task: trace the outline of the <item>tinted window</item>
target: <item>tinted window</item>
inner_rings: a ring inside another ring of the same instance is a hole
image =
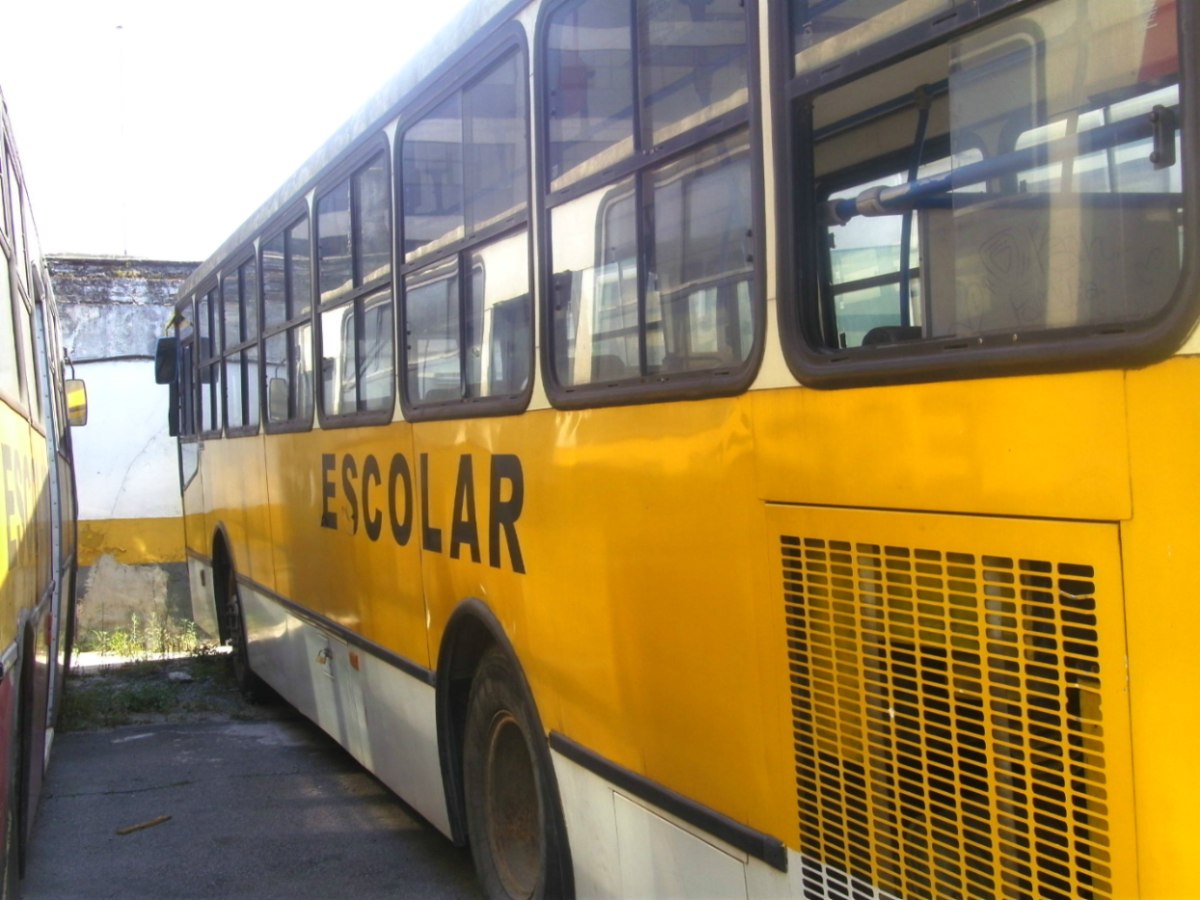
[[[402,158],[404,225],[404,246],[407,260],[412,261],[418,251],[430,245],[440,245],[462,236],[464,227],[461,99],[459,94],[454,94],[407,131],[403,139]]]
[[[264,381],[266,388],[266,421],[271,425],[307,426],[311,421],[314,401],[312,364],[313,350],[311,315],[311,258],[308,217],[304,216],[263,244],[264,290],[271,289],[263,296],[267,322],[264,327]]]
[[[390,182],[386,153],[378,152],[318,199],[318,267],[321,292],[319,348],[322,410],[325,416],[342,417],[362,413],[387,413],[394,406],[394,342],[390,282],[391,265]],[[298,347],[305,337],[299,333],[274,347]],[[304,278],[299,260],[292,264],[297,288],[301,289]],[[301,394],[289,400],[289,408],[303,410]],[[289,377],[295,378],[300,371],[289,356]],[[293,232],[289,240],[299,245],[299,235]],[[301,258],[305,251],[297,245]]]
[[[450,405],[499,399],[511,405],[527,389],[532,357],[532,318],[529,308],[529,285],[527,119],[524,58],[516,51],[507,53],[413,126],[404,137],[404,160],[420,160],[415,177],[405,176],[406,192],[413,183],[420,201],[431,188],[426,175],[434,158],[439,166],[460,166],[460,172],[447,174],[448,183],[465,185],[465,213],[438,217],[431,214],[432,207],[405,200],[405,228],[415,228],[415,238],[404,237],[410,264],[405,270],[406,402],[413,407],[444,405],[443,416],[454,412]],[[436,158],[429,146],[429,136],[436,133],[444,139],[447,152]],[[450,128],[461,128],[461,139],[451,138]]]
[[[633,50],[629,4],[606,0],[576,0],[559,7],[549,20],[545,58],[548,89],[546,99],[549,145],[549,172],[552,188],[557,190],[626,156],[633,152]]]
[[[956,37],[937,49],[797,103],[812,108],[816,245],[824,252],[818,306],[807,315],[810,341],[828,350],[853,349],[952,340],[965,349],[995,342],[1014,347],[1026,333],[1124,326],[1160,312],[1175,292],[1183,264],[1183,150],[1179,129],[1168,124],[1179,114],[1178,57],[1171,13],[1149,19],[1132,4],[1051,2]],[[852,32],[859,48],[876,33],[862,26]],[[847,36],[817,53],[851,46]],[[925,103],[911,101],[920,87]]]

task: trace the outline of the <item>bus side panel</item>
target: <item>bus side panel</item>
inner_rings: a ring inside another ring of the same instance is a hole
[[[193,618],[199,630],[214,639],[220,635],[212,578],[212,535],[209,529],[204,489],[204,478],[200,463],[206,452],[202,442],[197,439],[179,442],[182,487],[181,496],[184,535]]]
[[[273,590],[275,583],[267,482],[264,470],[262,437],[246,436],[205,442],[204,452],[208,458],[204,466],[210,471],[220,473],[218,477],[205,480],[205,493],[208,503],[210,533],[222,532],[227,539],[238,576],[244,577]]]
[[[417,454],[428,460],[429,528],[424,573],[430,606],[431,644],[438,647],[447,619],[465,598],[478,597],[495,613],[517,653],[546,731],[559,731],[590,751],[713,810],[770,834],[778,822],[761,741],[746,736],[761,734],[773,700],[760,693],[762,657],[757,651],[762,620],[756,599],[762,596],[761,512],[754,500],[748,401],[738,398],[694,403],[638,406],[591,411],[534,411],[517,418],[417,424]],[[505,472],[520,472],[521,506],[516,518],[510,505],[515,482]]]
[[[1009,884],[1022,884],[1031,896],[1127,897],[1137,893],[1135,822],[1121,545],[1117,524],[934,514],[772,504],[768,508],[780,630],[780,681],[789,684],[792,730],[786,742],[793,766],[777,795],[791,799],[793,825],[786,839],[815,865],[805,878],[806,892],[841,883],[894,895],[1001,895]]]
[[[1121,531],[1126,567],[1130,695],[1137,797],[1141,890],[1145,896],[1200,896],[1200,871],[1195,849],[1200,843],[1200,767],[1195,766],[1195,748],[1200,745],[1200,676],[1194,644],[1200,625],[1200,480],[1196,473],[1200,433],[1200,409],[1194,400],[1200,392],[1200,358],[1186,357],[1128,374],[1130,453],[1134,491],[1134,515]]]
[[[424,596],[419,576],[421,536],[419,528],[418,465],[411,452],[410,425],[398,423],[385,428],[336,429],[275,436],[266,443],[266,464],[277,593],[422,668],[430,668]]]
[[[810,390],[761,391],[753,394],[759,463],[758,494],[772,500],[843,506],[1115,521],[1129,517],[1131,508],[1122,376],[1118,371],[824,391]]]
[[[431,684],[402,669],[395,661],[354,645],[292,614],[276,599],[243,584],[242,592],[252,669],[290,703],[342,745],[354,757],[448,837],[450,832],[438,745],[435,691]]]

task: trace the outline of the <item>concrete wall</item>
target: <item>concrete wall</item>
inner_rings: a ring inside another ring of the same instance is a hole
[[[74,364],[76,376],[88,382],[89,424],[73,430],[79,502],[79,626],[83,635],[92,630],[128,626],[133,613],[142,621],[190,618],[175,442],[167,433],[168,388],[154,383],[153,358],[155,345],[171,316],[175,290],[196,264],[132,259],[58,256],[46,260],[59,305],[65,351]]]

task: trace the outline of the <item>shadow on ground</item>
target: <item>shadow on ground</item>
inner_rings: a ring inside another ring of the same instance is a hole
[[[455,847],[389,791],[322,732],[283,703],[250,704],[236,691],[226,657],[216,655],[92,668],[71,676],[21,890],[25,898],[230,898],[381,897],[479,898],[468,850]]]

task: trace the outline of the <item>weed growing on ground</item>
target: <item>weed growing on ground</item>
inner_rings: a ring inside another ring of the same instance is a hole
[[[286,713],[286,708],[274,704],[252,705],[243,698],[234,679],[228,655],[204,648],[195,655],[181,659],[145,659],[99,669],[71,672],[68,677],[59,724],[61,731],[85,731],[135,724],[168,723],[222,719],[244,721],[274,718]]]
[[[108,630],[94,629],[82,636],[77,648],[81,652],[92,652],[131,659],[142,659],[203,652],[206,646],[200,637],[195,622],[179,620],[153,612],[143,620],[136,613],[131,614],[129,626]]]

